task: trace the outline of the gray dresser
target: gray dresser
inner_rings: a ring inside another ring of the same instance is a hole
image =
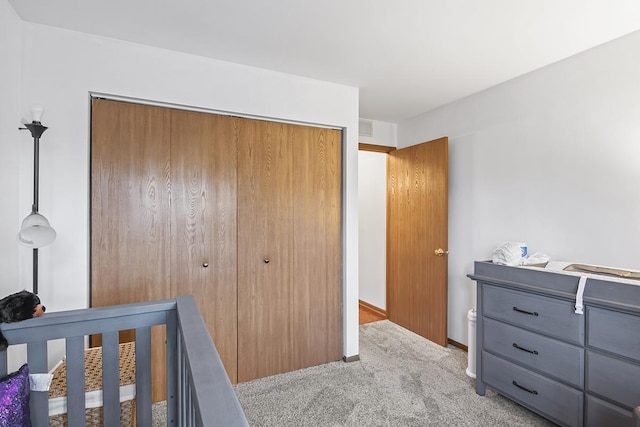
[[[568,426],[633,426],[633,408],[640,405],[640,280],[637,286],[603,279],[587,279],[583,296],[584,314],[575,314],[575,308],[579,277],[537,269],[504,266],[482,261],[475,263],[474,273],[468,276],[477,282],[476,392],[484,396],[487,386],[558,424]]]

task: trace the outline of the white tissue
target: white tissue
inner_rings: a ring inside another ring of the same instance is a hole
[[[539,252],[537,252],[533,254],[524,259],[523,263],[524,265],[545,264],[549,262],[550,258],[550,256],[546,254]]]
[[[30,391],[49,391],[50,386],[53,376],[52,374],[29,374],[30,384]]]

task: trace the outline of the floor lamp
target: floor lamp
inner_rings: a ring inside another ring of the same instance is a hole
[[[25,125],[21,130],[29,130],[34,140],[34,178],[33,202],[31,212],[23,221],[18,236],[19,242],[24,245],[33,249],[33,293],[38,294],[38,248],[43,247],[51,243],[55,240],[56,234],[55,230],[51,227],[47,219],[38,212],[39,206],[39,141],[41,136],[47,128],[40,123],[43,112],[43,107],[35,106],[31,108],[32,118],[32,122]]]

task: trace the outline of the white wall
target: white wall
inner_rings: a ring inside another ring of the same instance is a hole
[[[30,196],[26,204],[21,204],[20,194],[25,191],[32,195],[32,181],[26,182],[27,188],[21,187],[23,182],[17,178],[26,167],[25,173],[32,173],[33,164],[20,164],[18,160],[23,152],[33,153],[33,141],[29,132],[17,130],[21,125],[21,84],[23,29],[23,23],[8,2],[0,0],[0,57],[2,61],[0,68],[0,182],[4,184],[0,204],[0,298],[23,289],[32,290],[32,282],[20,281],[17,234],[22,218],[30,212],[32,201]],[[8,351],[9,371],[17,370],[26,359],[26,346],[11,346]],[[29,250],[28,255],[30,260],[31,254]]]
[[[264,117],[345,127],[346,146],[344,155],[345,231],[344,268],[344,355],[351,356],[358,354],[357,142],[358,114],[358,89],[174,52],[25,22],[24,62],[22,71],[23,85],[21,108],[26,112],[30,103],[38,102],[47,108],[42,123],[49,127],[41,142],[41,174],[40,207],[58,233],[58,237],[52,245],[41,250],[40,296],[49,308],[56,311],[86,307],[88,303],[89,223],[89,91]],[[23,187],[18,202],[22,206],[29,206],[31,194],[26,189],[29,178],[28,170],[22,170],[19,177]],[[0,256],[16,251],[13,243],[0,242]],[[19,280],[26,285],[30,280],[30,272],[22,269]],[[28,254],[20,252],[20,264],[29,264]],[[30,160],[26,155],[20,158],[20,165],[28,165]]]
[[[360,150],[358,168],[359,230],[359,299],[386,311],[386,179],[386,168],[387,154]]]
[[[20,285],[18,270],[18,247],[17,234],[20,224],[20,215],[30,213],[31,201],[22,207],[19,203],[20,190],[18,177],[20,173],[19,154],[23,148],[32,150],[33,140],[28,132],[18,130],[21,124],[20,95],[22,55],[22,22],[7,1],[0,1],[0,57],[3,61],[0,70],[0,180],[3,184],[2,198],[0,202],[0,270],[0,298],[19,290],[24,286],[31,291],[31,286]]]
[[[397,147],[397,124],[375,120],[367,119],[362,119],[372,122],[373,133],[372,131],[372,137],[360,135],[359,138],[359,142],[377,145]]]
[[[443,136],[449,136],[449,251],[449,337],[463,343],[467,342],[467,310],[475,305],[475,284],[465,276],[473,271],[473,261],[490,259],[492,249],[501,242],[511,240],[527,242],[530,254],[539,251],[549,254],[552,259],[640,269],[640,94],[640,41],[640,31],[546,67],[400,124],[398,128],[399,146],[404,147]]]

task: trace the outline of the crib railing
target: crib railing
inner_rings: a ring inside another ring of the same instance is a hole
[[[135,329],[135,378],[136,426],[150,426],[152,421],[151,378],[151,327],[158,325],[166,326],[167,426],[249,426],[197,306],[192,296],[181,296],[171,300],[48,313],[41,317],[11,324],[2,324],[2,330],[11,345],[27,343],[27,362],[31,374],[49,372],[47,342],[64,338],[67,376],[67,413],[69,426],[81,426],[85,424],[85,379],[84,356],[86,337],[95,334],[102,334],[102,381],[104,426],[120,426],[119,347],[119,331]],[[49,426],[49,412],[48,391],[31,391],[30,406],[32,425]],[[7,374],[7,351],[0,353],[0,379]]]

